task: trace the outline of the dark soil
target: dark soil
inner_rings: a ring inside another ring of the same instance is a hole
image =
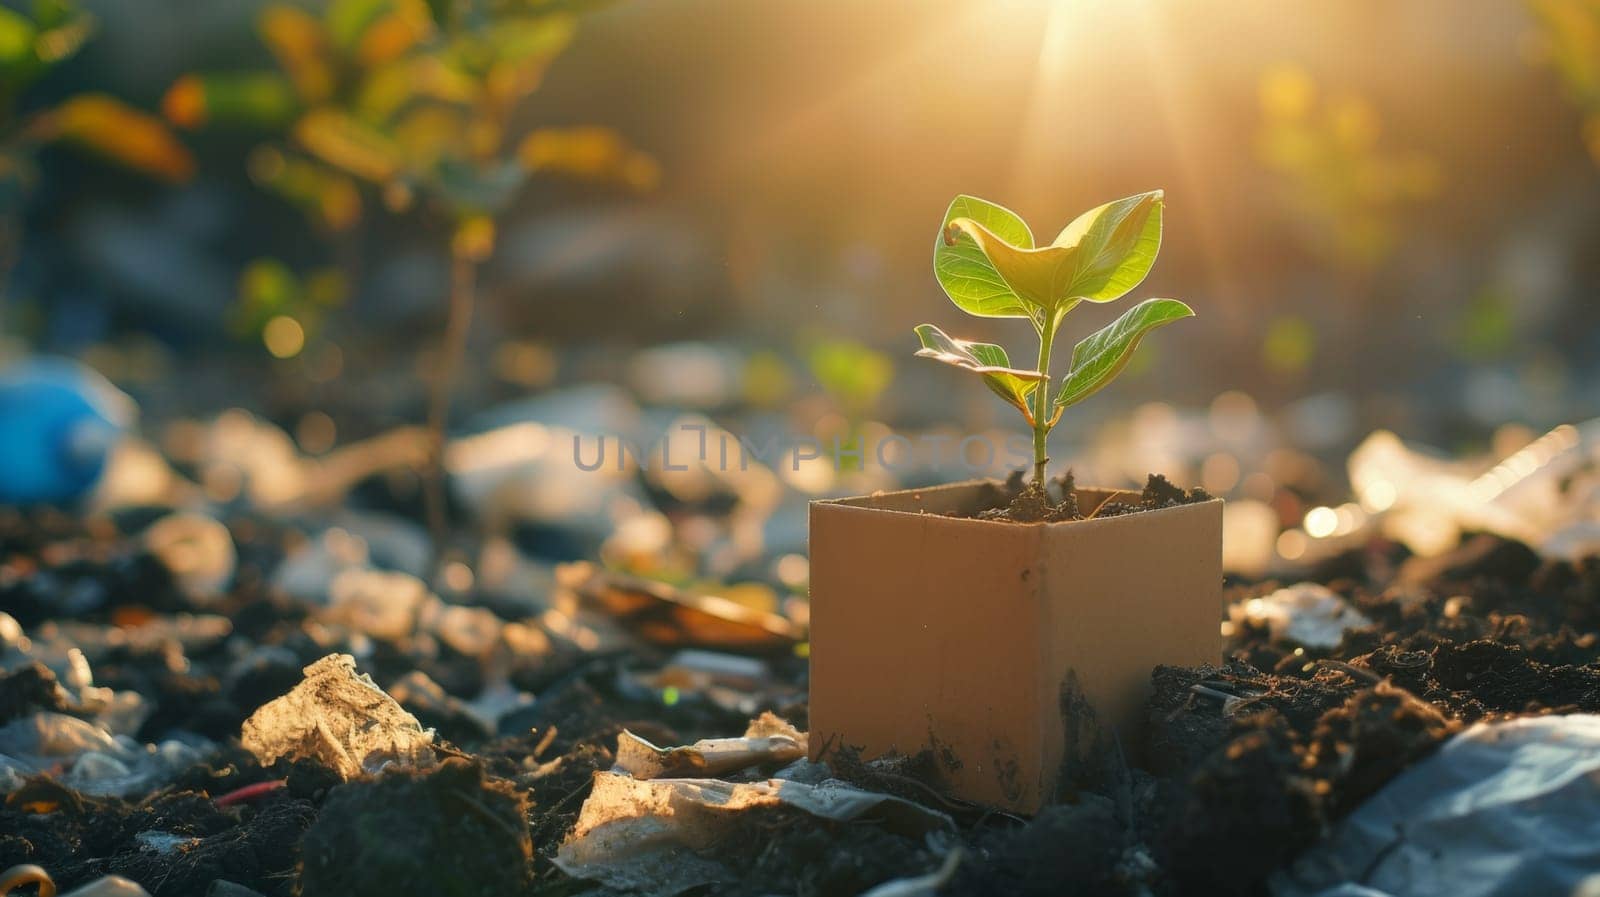
[[[1122,501],[1120,494],[1083,513],[1073,473],[1069,470],[1048,488],[1035,482],[1024,482],[1024,471],[1017,469],[1011,474],[994,497],[994,506],[965,515],[982,520],[1018,523],[1056,523],[1124,515],[1212,500],[1212,496],[1200,487],[1186,491],[1158,474],[1151,474],[1136,501]]]
[[[1214,667],[1155,669],[1143,755],[1107,754],[1106,768],[1075,775],[1072,797],[1028,820],[963,804],[937,792],[940,759],[933,755],[868,762],[843,750],[829,756],[835,775],[864,787],[894,794],[951,815],[958,833],[939,845],[865,825],[828,825],[786,810],[750,814],[739,838],[707,851],[742,876],[718,894],[849,895],[890,879],[931,872],[954,845],[962,858],[943,894],[1265,894],[1265,880],[1381,786],[1466,724],[1518,715],[1600,710],[1600,557],[1577,564],[1541,560],[1525,546],[1494,536],[1474,536],[1445,557],[1417,561],[1377,541],[1319,567],[1319,576],[1375,623],[1329,651],[1300,648],[1242,626]],[[628,672],[658,669],[668,653],[645,645],[624,654],[593,654],[554,637],[547,653],[515,660],[511,680],[538,692],[538,703],[510,715],[492,735],[448,715],[444,764],[425,774],[395,772],[346,785],[314,762],[263,768],[236,743],[241,720],[298,681],[300,667],[330,652],[357,650],[307,621],[307,609],[269,594],[247,576],[217,608],[183,608],[228,615],[235,634],[216,644],[139,639],[91,652],[97,684],[141,691],[155,706],[138,737],[152,741],[185,732],[209,734],[222,751],[151,794],[124,799],[88,797],[43,777],[32,779],[0,805],[0,869],[23,862],[43,865],[65,891],[108,873],[128,876],[156,895],[201,895],[222,879],[271,895],[428,893],[603,894],[605,890],[566,877],[549,862],[588,796],[594,771],[610,768],[623,727],[662,746],[739,733],[749,716],[688,696],[672,705],[627,686]],[[167,603],[182,601],[164,570],[142,569],[137,590],[114,558],[137,558],[137,527],[0,517],[1,586],[36,620],[168,620]],[[472,663],[438,645],[372,641],[361,662],[385,689],[419,669],[455,699],[470,700],[483,678]],[[0,678],[0,723],[43,710],[77,712],[53,674],[22,663]],[[231,520],[243,553],[268,569],[282,549],[269,528]],[[1153,477],[1132,510],[1205,499]],[[803,663],[773,663],[778,687],[803,695]],[[287,785],[220,806],[217,797],[277,779]],[[1280,585],[1266,582],[1230,585],[1229,600],[1247,600]],[[775,700],[767,707],[803,725],[805,707]],[[47,601],[67,582],[93,603]],[[60,572],[74,562],[89,564],[72,580]],[[171,837],[155,849],[147,832]]]
[[[334,787],[302,841],[301,890],[305,897],[380,897],[407,892],[454,897],[521,893],[530,882],[532,847],[528,824],[529,799],[508,780],[486,778],[481,764],[451,758],[436,769],[422,773],[390,772],[373,781],[357,781]]]

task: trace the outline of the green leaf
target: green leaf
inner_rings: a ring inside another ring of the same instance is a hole
[[[1070,247],[1045,247],[1036,249],[1020,247],[1003,239],[980,223],[970,218],[958,218],[950,221],[945,233],[945,240],[957,246],[971,242],[998,274],[1020,306],[1035,320],[1042,320],[1047,312],[1062,313],[1077,303],[1068,292],[1074,272],[1075,249]]]
[[[426,0],[426,4],[434,23],[446,29],[455,23],[455,0]]]
[[[35,0],[32,11],[34,20],[42,30],[58,27],[82,15],[71,0]]]
[[[399,147],[386,135],[337,108],[321,107],[307,112],[293,126],[294,137],[309,153],[326,163],[368,181],[382,184],[396,177],[404,166],[404,156]]]
[[[1057,236],[1052,246],[1074,248],[1074,270],[1067,289],[1070,296],[1093,302],[1109,302],[1124,296],[1143,280],[1153,266],[1161,243],[1163,191],[1158,190],[1124,198],[1101,206],[1078,217]]]
[[[1070,370],[1055,400],[1056,405],[1064,407],[1076,404],[1110,383],[1126,366],[1143,337],[1153,329],[1194,314],[1191,308],[1181,301],[1170,299],[1149,299],[1134,306],[1112,323],[1081,341],[1074,348]]]
[[[993,237],[994,241],[1031,249],[1035,243],[1029,229],[1019,216],[1003,207],[972,196],[960,195],[951,203],[936,238],[934,261],[936,278],[953,303],[970,314],[986,317],[1030,317],[1031,309],[1018,296],[990,259],[977,237],[966,231],[950,238],[950,226],[955,220],[969,221]]]
[[[915,355],[930,358],[980,374],[989,389],[1031,418],[1027,400],[1046,376],[1037,371],[1013,368],[1004,348],[997,345],[957,339],[948,335],[935,325],[923,324],[914,328],[923,346]]]
[[[852,415],[862,414],[872,409],[893,378],[894,364],[888,356],[863,344],[848,340],[829,340],[812,345],[807,354],[810,371],[824,391]]]
[[[259,72],[234,72],[193,75],[179,81],[163,105],[169,119],[184,126],[194,127],[200,124],[221,124],[265,128],[282,126],[293,118],[298,104],[293,86],[287,78],[275,71]],[[183,108],[186,102],[195,108]],[[184,90],[194,92],[185,97]]]
[[[188,149],[178,140],[161,120],[108,95],[96,93],[86,93],[71,96],[52,109],[36,114],[34,132],[43,138],[76,145],[129,168],[175,183],[187,180],[194,174],[195,161]]]
[[[391,9],[390,0],[333,0],[324,10],[324,20],[329,33],[337,45],[347,48],[354,48],[368,29]]]
[[[18,13],[0,5],[0,65],[9,66],[31,59],[33,55],[36,31],[32,22]]]

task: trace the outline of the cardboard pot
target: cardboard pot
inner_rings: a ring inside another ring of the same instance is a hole
[[[810,748],[813,758],[840,744],[861,748],[865,757],[932,750],[951,793],[971,801],[1029,813],[1051,800],[1075,765],[1093,761],[1116,737],[1123,750],[1137,756],[1152,668],[1160,664],[1217,663],[1221,655],[1221,499],[1113,517],[1049,524],[1020,524],[948,516],[998,505],[998,483],[976,481],[810,504],[811,609]],[[1112,490],[1080,489],[1077,497],[1086,514],[1116,493]]]

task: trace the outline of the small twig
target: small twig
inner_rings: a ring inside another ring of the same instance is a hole
[[[547,813],[552,813],[564,806],[575,797],[592,788],[592,781],[587,781],[577,789],[560,799],[550,807]]]
[[[521,842],[527,833],[520,832],[509,822],[504,818],[497,815],[488,807],[471,795],[461,792],[451,791],[447,793],[457,798],[487,821],[504,831],[515,841]]]
[[[1029,820],[1015,814],[988,806],[970,825],[970,829],[975,830],[981,828],[992,818],[1003,818],[1015,824],[1027,825]]]
[[[544,752],[550,747],[557,735],[558,730],[557,727],[552,725],[546,731],[534,748],[531,754],[531,758],[537,761]]]
[[[466,347],[473,313],[476,265],[474,261],[459,252],[453,255],[452,280],[446,328],[438,364],[434,372],[429,404],[427,428],[430,442],[429,462],[424,485],[424,500],[430,533],[433,539],[433,554],[429,577],[436,576],[445,554],[449,537],[449,526],[444,455],[450,404]]]
[[[950,799],[928,784],[904,775],[893,773],[874,771],[875,778],[894,783],[919,792],[925,795],[927,799],[950,810],[961,813],[967,813],[975,809],[975,805]]]
[[[474,756],[458,749],[446,743],[440,742],[436,742],[432,746],[435,751],[454,758],[463,759],[470,761],[475,760]]]
[[[1242,707],[1261,700],[1264,695],[1252,695],[1246,696],[1236,695],[1202,684],[1195,684],[1190,687],[1191,693],[1219,700],[1222,704],[1221,710],[1223,716],[1232,716]]]
[[[1091,512],[1082,519],[1092,519],[1103,509],[1123,495],[1135,495],[1131,490],[1116,490],[1110,494]]]
[[[1320,667],[1336,669],[1345,673],[1353,678],[1363,680],[1374,685],[1381,683],[1385,678],[1371,670],[1355,666],[1349,663],[1332,659],[1322,659],[1314,662]]]

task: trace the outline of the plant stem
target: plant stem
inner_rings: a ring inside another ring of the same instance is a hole
[[[1051,403],[1049,385],[1049,371],[1053,339],[1060,320],[1054,316],[1038,329],[1040,343],[1037,370],[1044,376],[1035,391],[1034,414],[1034,484],[1044,491],[1046,485],[1047,449],[1047,439],[1050,428],[1049,421]]]
[[[433,372],[427,422],[429,445],[428,465],[424,486],[424,504],[433,546],[430,574],[435,575],[444,556],[449,534],[444,453],[450,405],[462,360],[464,356],[474,308],[476,262],[461,253],[454,253],[452,263],[452,281],[445,333],[437,366]]]

